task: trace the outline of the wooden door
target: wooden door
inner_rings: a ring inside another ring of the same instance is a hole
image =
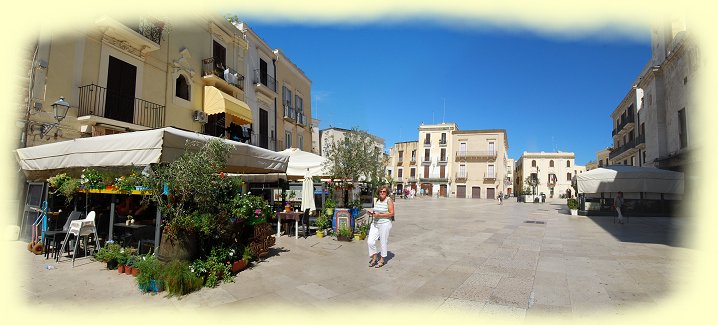
[[[496,195],[495,190],[494,188],[487,188],[487,198],[490,199],[496,199]]]
[[[439,195],[442,197],[447,197],[447,185],[445,184],[441,184],[440,186],[440,190]]]
[[[457,192],[456,197],[459,198],[465,198],[466,196],[466,186],[464,185],[457,185]]]
[[[421,183],[421,188],[425,189],[424,190],[425,195],[431,196],[432,194],[432,185],[429,183],[423,183],[422,185]]]
[[[133,123],[135,90],[136,82],[136,67],[128,63],[114,57],[110,55],[109,60],[107,80],[107,87],[104,117],[124,122]]]
[[[481,198],[481,188],[479,187],[472,187],[472,198]]]

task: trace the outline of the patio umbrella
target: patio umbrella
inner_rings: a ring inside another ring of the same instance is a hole
[[[316,210],[316,207],[314,199],[314,191],[313,180],[310,174],[309,169],[307,169],[307,172],[304,177],[302,185],[302,197],[301,210],[304,211],[307,209]]]

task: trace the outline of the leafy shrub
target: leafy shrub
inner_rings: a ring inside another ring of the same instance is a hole
[[[175,260],[170,262],[162,269],[161,278],[170,297],[171,296],[179,296],[187,294],[200,289],[203,285],[203,279],[190,270],[190,266],[189,262],[179,260]]]
[[[139,258],[138,258],[134,266],[140,270],[140,274],[135,278],[139,286],[143,291],[147,291],[150,286],[150,282],[153,280],[160,280],[163,272],[163,265],[153,254],[149,253]]]
[[[578,207],[579,205],[577,200],[573,198],[569,198],[567,201],[567,205],[569,209],[573,210],[578,209]]]

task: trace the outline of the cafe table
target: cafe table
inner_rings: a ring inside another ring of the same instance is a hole
[[[287,220],[294,220],[295,222],[295,237],[299,238],[298,237],[298,223],[301,218],[303,214],[303,213],[298,211],[286,212],[282,211],[277,213],[277,237],[280,237],[281,221],[282,219]]]

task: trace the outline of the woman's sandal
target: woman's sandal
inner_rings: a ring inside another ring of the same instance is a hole
[[[369,263],[369,267],[373,267],[377,264],[377,260],[370,260]]]
[[[379,268],[385,265],[385,262],[381,261],[379,261],[375,266],[375,268]]]

